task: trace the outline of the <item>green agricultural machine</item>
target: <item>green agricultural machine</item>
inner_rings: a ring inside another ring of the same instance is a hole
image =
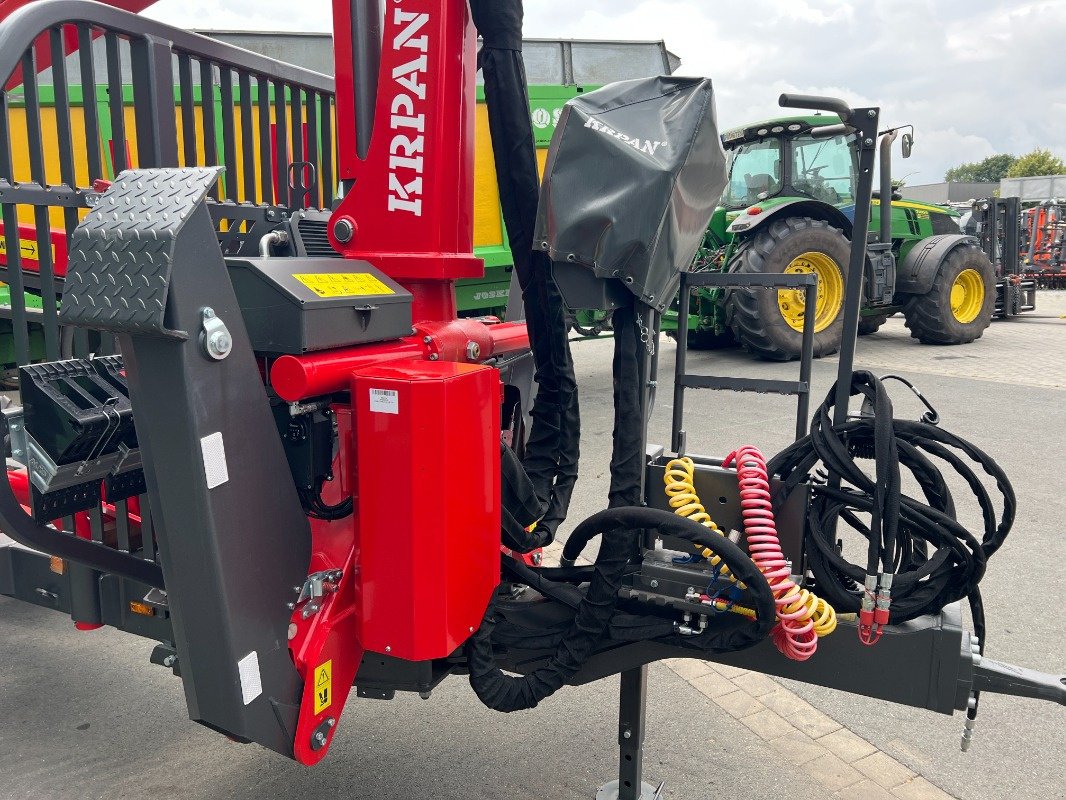
[[[722,137],[729,159],[729,182],[692,269],[747,273],[815,273],[818,277],[816,308],[806,309],[802,291],[749,288],[700,288],[692,291],[688,346],[705,350],[738,342],[753,354],[768,360],[787,360],[799,357],[804,317],[815,313],[815,356],[836,353],[842,338],[845,276],[854,217],[860,146],[873,147],[875,142],[860,143],[845,131],[836,115],[786,116],[729,130]],[[910,155],[914,132],[896,128],[880,133],[880,190],[873,193],[860,334],[874,333],[891,315],[902,312],[912,336],[925,344],[964,344],[979,338],[990,322],[996,305],[997,276],[993,265],[974,239],[962,234],[957,213],[939,206],[905,200],[893,193],[891,163],[894,140],[901,138],[904,159]],[[668,313],[663,328],[677,327],[677,313]]]

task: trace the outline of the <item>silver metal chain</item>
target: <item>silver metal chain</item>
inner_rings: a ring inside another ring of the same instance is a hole
[[[649,355],[655,355],[655,340],[649,327],[644,324],[641,317],[638,313],[635,317],[638,328],[640,332],[640,340],[644,343]]]

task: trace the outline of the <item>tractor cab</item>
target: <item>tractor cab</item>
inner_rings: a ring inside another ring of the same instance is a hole
[[[854,145],[854,136],[842,132],[835,135],[816,135],[814,131],[834,128],[841,123],[835,115],[817,115],[768,120],[726,132],[723,136],[723,144],[727,152],[729,181],[721,203],[725,223],[732,222],[742,210],[758,205],[780,202],[787,198],[805,198],[838,207],[847,212],[853,207],[857,172],[857,155]]]

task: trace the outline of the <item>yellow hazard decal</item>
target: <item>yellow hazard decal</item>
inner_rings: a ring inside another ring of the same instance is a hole
[[[35,261],[39,260],[39,253],[36,241],[22,239],[19,244],[20,254],[23,259],[27,259]],[[5,238],[0,238],[0,258],[6,258],[7,252],[7,242]],[[50,245],[51,260],[54,265],[56,254],[56,248],[54,243]]]
[[[396,293],[371,273],[315,273],[313,274],[296,274],[292,276],[320,297],[327,298],[355,296],[390,295]]]
[[[314,676],[315,700],[314,707],[314,714],[318,714],[330,707],[332,700],[332,660],[328,660],[314,670]]]

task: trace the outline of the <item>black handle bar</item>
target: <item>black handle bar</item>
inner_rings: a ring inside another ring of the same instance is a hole
[[[821,110],[838,114],[844,123],[852,118],[854,111],[842,100],[837,98],[783,93],[779,99],[779,105],[783,107]]]

